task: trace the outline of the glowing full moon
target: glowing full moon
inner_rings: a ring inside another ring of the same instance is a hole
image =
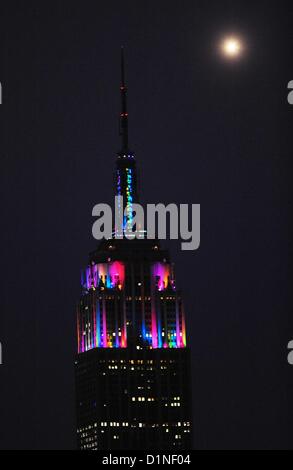
[[[241,53],[243,49],[243,47],[242,43],[238,38],[234,37],[228,37],[223,40],[221,44],[221,50],[224,55],[229,58],[234,59],[232,58],[237,58]]]

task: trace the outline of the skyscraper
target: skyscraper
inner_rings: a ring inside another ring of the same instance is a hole
[[[181,292],[176,286],[174,268],[167,251],[161,248],[158,240],[142,238],[130,240],[113,238],[101,241],[94,252],[90,253],[88,267],[82,272],[81,283],[82,292],[77,310],[77,332],[78,352],[75,365],[76,377],[77,440],[79,449],[155,449],[160,450],[191,449],[191,407],[190,352],[186,343],[186,333],[185,316]],[[124,228],[132,218],[132,204],[138,200],[136,166],[136,160],[128,145],[128,119],[124,73],[124,61],[122,49],[121,66],[121,111],[120,120],[122,144],[116,163],[116,195],[123,196],[124,206],[119,209],[127,211],[123,221]]]

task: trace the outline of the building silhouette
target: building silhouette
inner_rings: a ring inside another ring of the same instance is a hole
[[[131,240],[125,237],[102,240],[96,250],[89,255],[89,263],[81,277],[81,295],[77,310],[77,331],[78,353],[75,361],[77,433],[78,448],[83,450],[116,449],[155,449],[159,450],[190,449],[192,432],[191,409],[190,352],[187,346],[185,316],[181,293],[176,286],[174,268],[167,251],[161,248],[158,239],[148,239],[143,237]],[[136,160],[128,145],[128,119],[124,73],[124,61],[122,48],[121,67],[121,105],[120,128],[122,147],[117,157],[115,177],[115,194],[123,197],[124,205],[119,209],[123,212],[126,207],[126,214],[122,219],[125,228],[132,218],[132,204],[138,200],[137,187]]]

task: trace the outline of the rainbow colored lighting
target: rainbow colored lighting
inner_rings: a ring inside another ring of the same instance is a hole
[[[132,309],[133,298],[131,294],[125,295],[126,266],[121,260],[105,263],[92,263],[81,277],[82,285],[85,290],[81,300],[77,316],[78,326],[77,330],[78,352],[83,352],[95,348],[127,348],[127,316]],[[186,348],[186,336],[185,315],[180,293],[176,291],[171,265],[166,262],[155,262],[150,267],[151,281],[150,298],[139,297],[140,302],[150,302],[146,308],[147,303],[136,310],[137,319],[140,324],[140,332],[144,347],[153,349]]]
[[[98,288],[102,282],[106,288],[111,289],[115,288],[122,289],[124,285],[125,273],[125,268],[123,263],[119,261],[115,261],[110,263],[100,263],[88,266],[85,277],[86,279],[85,284],[82,285],[88,289],[94,288]],[[83,281],[83,277],[82,275],[82,283]]]
[[[161,262],[157,262],[152,265],[152,281],[153,289],[151,299],[151,334],[142,329],[143,338],[147,338],[151,337],[152,348],[181,348],[186,347],[186,337],[184,313],[181,301],[176,292],[174,280],[171,278],[172,272],[170,264]],[[173,319],[170,323],[169,319],[170,314]],[[168,310],[168,315],[165,314]]]
[[[125,278],[125,268],[124,263],[117,261],[106,263],[98,263],[89,265],[81,277],[82,286],[86,291],[78,310],[77,319],[78,324],[77,327],[78,352],[84,352],[94,348],[98,348],[127,347],[127,342],[126,319],[125,313],[120,314],[113,331],[109,331],[110,326],[107,320],[107,298],[110,295],[114,302],[121,302],[121,293],[124,286]]]

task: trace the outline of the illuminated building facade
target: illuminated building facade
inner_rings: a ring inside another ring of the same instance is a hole
[[[176,287],[174,269],[167,251],[161,249],[158,240],[115,238],[101,241],[96,251],[90,254],[88,267],[82,272],[81,281],[82,292],[77,311],[77,333],[78,353],[76,361],[76,396],[78,449],[151,449],[166,450],[191,448],[191,413],[190,354],[186,344],[186,333],[185,316],[181,293]],[[126,88],[124,80],[124,63],[122,55],[122,69],[121,96],[122,105],[121,120],[122,150],[118,153],[116,168],[116,194],[123,196],[126,213],[123,222],[124,228],[132,218],[132,205],[137,199],[136,165],[134,156],[128,147],[128,116],[126,106]]]

